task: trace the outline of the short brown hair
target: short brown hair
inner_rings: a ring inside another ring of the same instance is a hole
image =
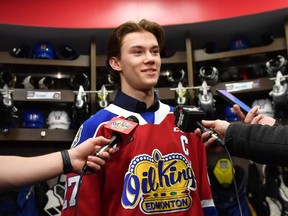
[[[115,87],[118,88],[121,86],[119,72],[115,71],[109,64],[109,60],[111,57],[115,57],[120,58],[121,56],[121,46],[124,36],[130,33],[137,32],[144,32],[146,31],[152,33],[156,38],[160,49],[161,51],[163,47],[165,42],[165,39],[164,30],[158,23],[143,19],[141,21],[137,23],[138,22],[129,21],[125,23],[122,24],[113,31],[111,36],[110,36],[108,41],[107,48],[106,66],[114,82]]]

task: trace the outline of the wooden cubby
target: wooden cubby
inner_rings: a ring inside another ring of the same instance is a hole
[[[200,84],[197,81],[197,66],[203,64],[229,58],[237,58],[265,53],[273,53],[282,52],[287,55],[287,40],[288,28],[286,23],[284,29],[285,36],[277,38],[270,45],[251,47],[246,49],[230,51],[225,51],[208,54],[202,49],[195,49],[196,45],[193,41],[193,32],[186,31],[182,41],[183,47],[181,50],[177,50],[173,56],[168,58],[162,58],[162,65],[182,65],[187,72],[187,86],[196,86]],[[97,44],[95,38],[91,38],[91,42],[87,41],[90,50],[89,54],[81,55],[75,60],[38,59],[18,58],[12,57],[8,51],[0,51],[0,65],[13,65],[19,67],[26,67],[64,68],[71,71],[75,69],[80,71],[83,70],[89,75],[90,81],[90,91],[99,90],[101,86],[97,86],[97,77],[101,72],[100,68],[104,68],[106,57],[104,54],[98,54]],[[25,142],[28,146],[30,141],[32,147],[37,142],[46,145],[55,143],[55,147],[58,142],[64,143],[65,147],[70,146],[76,133],[73,129],[67,131],[43,129],[46,133],[45,137],[38,137],[42,130],[38,129],[13,128],[6,134],[0,134],[0,143],[14,142],[21,147],[21,142]],[[35,89],[35,91],[61,91],[61,100],[57,101],[53,100],[35,100],[27,99],[27,90],[20,88],[14,88],[13,97],[16,102],[23,103],[42,103],[48,106],[52,103],[72,104],[74,100],[74,95],[73,90],[65,88],[46,90]],[[238,92],[234,92],[235,94],[258,93],[270,91],[274,82],[267,77],[256,78],[260,84],[260,88]],[[170,90],[171,86],[167,87],[157,87],[161,101],[173,101],[175,97],[175,92]],[[95,93],[88,96],[92,114],[97,111],[96,105],[97,101]],[[220,82],[216,85],[212,87],[212,92],[215,96],[215,89],[222,89],[228,84],[234,83],[233,82]],[[194,90],[188,90],[192,105],[197,98],[195,99]],[[110,97],[112,102],[117,92],[115,89]],[[236,82],[246,82],[245,80]],[[16,108],[21,109],[21,107]]]

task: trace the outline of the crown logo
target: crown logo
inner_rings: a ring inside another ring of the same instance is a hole
[[[160,151],[156,149],[153,151],[152,156],[145,155],[141,155],[134,158],[130,165],[130,170],[126,174],[125,179],[125,183],[122,198],[122,205],[126,208],[134,208],[141,200],[141,210],[146,213],[155,213],[181,210],[189,208],[192,204],[192,199],[190,195],[190,190],[196,190],[197,186],[194,173],[190,163],[187,160],[182,154],[174,153],[163,156]]]

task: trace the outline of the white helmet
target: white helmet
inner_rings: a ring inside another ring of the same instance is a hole
[[[274,117],[274,108],[270,99],[266,98],[267,99],[258,99],[256,100],[252,103],[252,107],[257,106],[259,106],[259,112],[264,115],[270,117]]]
[[[62,110],[58,111],[52,111],[49,113],[47,121],[48,129],[66,129],[66,130],[70,128],[70,120],[69,116],[66,111]]]
[[[31,75],[30,75],[26,77],[25,77],[22,82],[21,84],[25,87],[23,88],[30,90],[35,88],[33,84],[33,80],[34,81]]]

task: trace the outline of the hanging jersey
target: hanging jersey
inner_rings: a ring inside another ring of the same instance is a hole
[[[94,216],[112,216],[117,215],[121,216],[160,215],[173,212],[173,216],[186,215],[217,215],[216,209],[212,197],[206,167],[206,156],[205,147],[198,137],[191,133],[184,133],[177,128],[174,124],[174,119],[173,110],[167,105],[160,103],[160,108],[155,112],[136,113],[125,110],[117,106],[112,104],[101,110],[85,122],[78,131],[72,146],[73,147],[91,137],[100,136],[111,137],[111,132],[107,131],[104,126],[112,117],[120,115],[125,118],[131,115],[136,116],[139,121],[139,125],[136,129],[131,142],[114,154],[111,158],[101,170],[95,174],[84,176],[79,191],[77,215]],[[75,197],[79,180],[79,175],[68,174],[66,181],[66,192],[62,214],[64,216],[73,215],[76,201]]]

